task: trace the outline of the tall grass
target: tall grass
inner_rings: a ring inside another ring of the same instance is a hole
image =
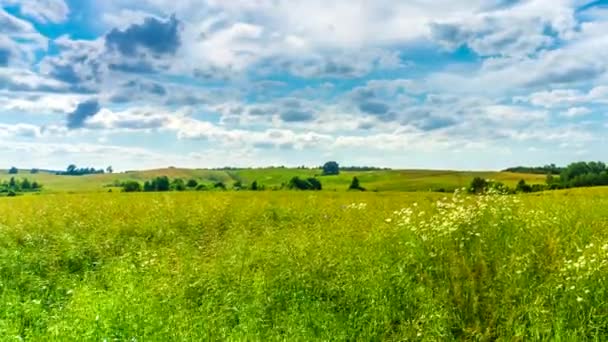
[[[299,193],[209,193],[50,195],[0,200],[0,338],[7,340],[90,340],[94,341],[207,340],[428,340],[605,340],[608,336],[607,268],[608,264],[608,190],[594,190],[592,197],[582,191],[525,197],[496,195],[480,197],[459,195],[444,197],[428,194]]]

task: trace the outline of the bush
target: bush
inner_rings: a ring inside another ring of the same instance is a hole
[[[122,188],[123,192],[140,192],[142,189],[141,185],[139,182],[135,181],[127,181],[123,183]]]
[[[322,185],[320,181],[318,179],[314,178],[309,178],[305,180],[300,178],[296,176],[291,179],[288,185],[289,190],[290,189],[301,190],[322,190]]]
[[[197,188],[198,184],[198,183],[195,179],[192,179],[188,180],[188,181],[186,185],[189,188]]]
[[[19,170],[15,167],[11,167],[8,172],[10,174],[18,174]]]
[[[349,187],[349,190],[365,191],[366,189],[361,186],[359,181],[357,177],[353,177],[353,179]]]
[[[476,194],[480,194],[485,192],[487,188],[488,184],[487,180],[484,179],[480,177],[475,177],[472,181],[469,187],[469,192]]]

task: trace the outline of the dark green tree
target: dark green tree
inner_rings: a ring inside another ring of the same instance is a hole
[[[359,181],[357,177],[353,177],[352,181],[349,187],[349,190],[353,190],[364,191],[366,190],[361,186]]]
[[[189,179],[191,180],[188,180],[187,184],[186,184],[188,188],[196,188],[198,186],[198,182],[194,179]]]
[[[480,194],[485,192],[488,186],[488,182],[483,178],[479,177],[475,177],[472,181],[470,185],[469,190],[471,193]]]
[[[14,166],[10,168],[8,172],[10,174],[18,174],[19,170],[15,167]]]
[[[322,168],[323,170],[323,175],[338,175],[340,172],[340,168],[338,163],[334,161],[330,161],[325,163]]]
[[[142,189],[142,187],[140,183],[136,181],[127,181],[122,184],[123,192],[140,192]]]

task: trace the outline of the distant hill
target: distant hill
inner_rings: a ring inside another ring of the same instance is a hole
[[[171,178],[195,179],[200,183],[212,184],[218,182],[223,182],[229,189],[236,181],[246,185],[256,181],[268,190],[279,189],[293,177],[319,177],[325,191],[346,191],[355,175],[359,180],[361,185],[370,191],[449,191],[468,186],[475,176],[502,182],[512,187],[516,185],[519,180],[523,179],[529,184],[545,183],[545,174],[502,172],[486,172],[435,170],[382,170],[360,171],[343,171],[337,176],[321,176],[321,169],[289,168],[274,167],[270,168],[243,169],[224,169],[220,170],[200,169],[167,168],[161,169],[87,175],[76,177],[56,175],[48,172],[41,172],[35,175],[22,170],[18,175],[9,175],[6,170],[0,172],[0,181],[5,180],[13,176],[34,180],[44,185],[44,192],[97,192],[106,191],[110,185],[130,180],[142,182],[158,176],[167,176]]]

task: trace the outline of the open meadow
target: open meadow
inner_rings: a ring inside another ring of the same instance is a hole
[[[229,187],[236,182],[250,184],[255,181],[270,190],[280,188],[289,182],[291,178],[297,176],[302,178],[320,176],[323,170],[317,169],[270,168],[228,170],[187,169],[173,168],[155,170],[137,171],[109,174],[95,174],[79,176],[63,176],[45,172],[32,174],[27,170],[22,170],[17,174],[10,175],[6,170],[0,170],[0,182],[9,180],[12,176],[18,179],[27,178],[33,181],[37,181],[44,185],[43,192],[50,193],[60,193],[71,192],[75,193],[108,191],[108,187],[117,182],[132,181],[142,182],[151,178],[161,176],[168,176],[169,178],[194,179],[203,184],[211,185],[216,182],[223,182]],[[475,176],[500,181],[511,187],[515,186],[517,182],[523,179],[530,184],[537,184],[544,183],[546,176],[542,174],[533,174],[502,172],[484,172],[433,170],[375,170],[373,171],[342,171],[339,175],[325,176],[320,177],[324,190],[337,191],[347,190],[353,177],[358,177],[363,185],[370,191],[435,191],[442,190],[450,192],[458,188],[467,187]]]
[[[320,192],[215,192],[42,194],[0,199],[0,334],[2,340],[51,341],[55,340],[126,341],[233,340],[283,341],[342,340],[432,341],[443,340],[528,340],[599,341],[608,339],[608,188],[593,188],[507,196],[424,193]]]

